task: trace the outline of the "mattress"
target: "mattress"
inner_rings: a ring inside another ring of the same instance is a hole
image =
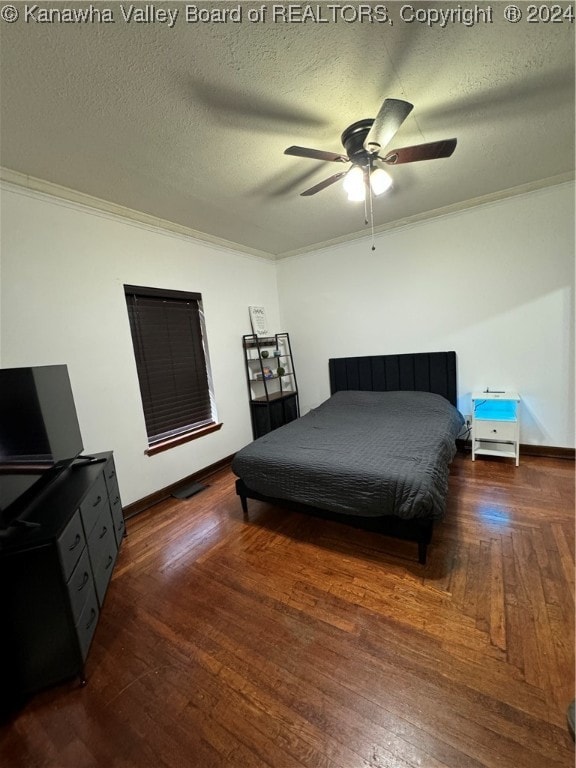
[[[269,497],[301,503],[333,512],[368,517],[394,515],[404,519],[421,518],[441,519],[445,512],[449,467],[456,450],[455,439],[464,423],[461,414],[442,396],[425,392],[405,392],[340,391],[304,416],[258,439],[238,452],[232,462],[232,470],[252,490]]]

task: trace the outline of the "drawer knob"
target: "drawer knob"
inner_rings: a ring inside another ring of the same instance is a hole
[[[105,568],[107,570],[113,562],[114,558],[112,556],[110,554],[107,562]]]
[[[73,542],[69,547],[69,551],[73,551],[80,543],[81,542],[81,538],[80,534],[77,533]]]
[[[107,531],[107,527],[105,524],[102,528],[101,535],[100,533],[99,539],[101,539],[106,535]]]
[[[92,506],[94,507],[98,506],[101,502],[102,501],[102,497],[103,496],[99,495],[96,500],[93,504]]]

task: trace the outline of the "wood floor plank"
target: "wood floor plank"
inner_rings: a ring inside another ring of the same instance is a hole
[[[538,768],[573,768],[575,747],[566,727],[566,709],[574,693],[574,461],[523,457],[519,467],[506,460],[480,459],[472,464],[469,454],[457,454],[451,468],[446,519],[435,530],[426,567],[417,562],[416,546],[254,501],[244,518],[228,468],[212,476],[205,491],[187,500],[170,499],[128,521],[128,538],[124,541],[88,659],[88,685],[81,689],[75,681],[37,694],[0,729],[0,766],[8,768]]]
[[[506,636],[505,605],[503,575],[503,564],[502,543],[500,538],[491,539],[490,546],[490,582],[489,586],[490,594],[490,610],[489,633],[492,644],[504,651],[507,649]]]

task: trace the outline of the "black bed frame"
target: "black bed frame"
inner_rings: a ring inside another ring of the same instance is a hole
[[[441,352],[337,358],[329,359],[330,390],[332,394],[340,390],[383,391],[422,391],[431,392],[445,397],[452,405],[456,406],[457,391],[456,366],[456,352]],[[248,514],[247,498],[262,501],[345,523],[405,540],[417,542],[418,546],[418,559],[421,564],[426,564],[427,550],[433,531],[433,520],[428,518],[417,518],[405,520],[395,516],[371,517],[361,517],[322,510],[306,505],[266,496],[249,488],[239,478],[236,482],[236,491],[240,498],[244,515]]]

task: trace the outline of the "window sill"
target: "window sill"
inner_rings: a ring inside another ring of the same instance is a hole
[[[177,446],[204,436],[211,433],[219,430],[223,425],[222,423],[216,423],[210,425],[155,444],[155,445],[149,447],[145,452],[145,454],[151,456]]]

